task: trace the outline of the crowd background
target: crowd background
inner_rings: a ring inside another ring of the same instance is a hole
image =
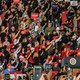
[[[28,68],[33,67],[36,65],[41,66],[44,74],[43,73],[40,80],[51,80],[53,80],[49,78],[55,78],[54,73],[51,71],[57,71],[58,78],[61,73],[63,73],[67,74],[67,72],[66,67],[61,65],[62,59],[66,57],[73,56],[75,56],[80,57],[80,4],[79,0],[77,6],[72,6],[71,7],[70,2],[61,1],[63,2],[54,1],[50,0],[27,0],[20,0],[19,4],[16,4],[12,1],[14,0],[0,0],[0,16],[1,14],[0,23],[0,67],[1,75],[2,80],[3,80],[4,74],[8,74],[11,72],[19,71],[27,75],[25,80],[30,80],[30,76],[29,75],[33,73],[33,70]],[[45,68],[46,64],[52,64],[52,67],[50,71],[46,73]],[[34,19],[31,18],[31,14],[33,13],[38,13],[38,18]],[[70,78],[72,75],[68,75],[67,79],[68,78]],[[18,80],[24,80],[20,78],[19,78]],[[17,79],[12,79],[15,80]],[[47,78],[48,75],[48,79]],[[72,79],[68,79],[70,80]]]

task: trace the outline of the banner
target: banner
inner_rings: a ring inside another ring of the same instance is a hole
[[[63,67],[65,65],[66,65],[72,68],[80,68],[80,63],[79,65],[80,59],[80,57],[67,57],[63,58],[61,65]]]
[[[54,4],[53,3],[52,8],[58,8],[60,7],[56,4]]]
[[[64,1],[62,0],[56,0],[59,1]]]
[[[77,6],[78,5],[78,1],[70,1],[70,5],[73,6]]]
[[[70,2],[70,0],[65,0],[65,2]]]
[[[16,71],[18,72],[10,72],[10,79],[14,79],[15,77],[14,73],[15,74],[16,73],[17,78],[18,80],[19,75],[22,79],[24,75],[25,76],[27,75],[25,74],[20,73],[22,72]]]
[[[13,0],[14,4],[19,4],[20,2],[20,0]]]
[[[32,13],[31,15],[31,19],[37,19],[38,17],[38,13]]]

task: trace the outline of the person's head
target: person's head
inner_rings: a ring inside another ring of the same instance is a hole
[[[53,34],[54,35],[56,35],[56,31],[54,29]]]
[[[42,31],[40,34],[41,37],[44,37],[44,33]]]
[[[64,51],[67,51],[67,48],[65,46]]]
[[[12,26],[11,29],[13,31],[15,31],[15,26]]]
[[[27,12],[29,8],[29,7],[27,5],[25,8]]]
[[[54,62],[53,64],[55,68],[56,67],[58,66],[58,62]]]
[[[45,16],[43,20],[46,21],[47,19]]]
[[[58,53],[58,49],[55,49],[55,53]]]
[[[50,43],[50,41],[48,40],[46,40],[46,45],[49,45]]]
[[[35,43],[35,46],[39,46],[39,42],[37,40]]]
[[[28,4],[32,3],[31,2],[31,0],[28,0]]]
[[[33,46],[31,49],[31,53],[32,53],[36,50],[35,49]]]
[[[58,26],[56,29],[56,32],[59,32],[60,30],[60,28]]]
[[[52,55],[48,55],[48,60],[51,56]]]
[[[64,26],[62,24],[60,27],[61,32],[63,29],[64,31]]]
[[[6,41],[8,41],[8,37],[6,35],[5,40]]]
[[[59,63],[61,64],[61,61],[63,60],[59,59],[58,62]]]
[[[23,40],[23,42],[27,42],[27,38],[25,37]]]
[[[60,51],[58,55],[60,58],[61,54]]]
[[[11,68],[11,63],[8,63],[7,66],[7,68]]]
[[[8,10],[7,13],[10,14],[10,10]]]
[[[38,20],[37,25],[40,26],[41,26],[41,24]]]
[[[33,34],[31,35],[32,39],[35,38],[35,34]]]
[[[2,31],[5,30],[5,26],[2,26],[1,29]]]

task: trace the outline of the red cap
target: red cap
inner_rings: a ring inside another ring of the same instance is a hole
[[[11,53],[14,53],[15,49],[13,49],[12,48]]]
[[[29,48],[27,48],[27,51],[31,49]]]
[[[52,59],[52,57],[51,57],[47,60],[51,61]]]
[[[21,51],[20,54],[21,55],[22,55]]]
[[[67,49],[71,47],[69,45],[65,45],[65,49],[66,47]]]
[[[53,62],[53,65],[57,65],[59,63],[57,62]]]
[[[53,36],[53,39],[57,39],[57,36]]]
[[[61,24],[60,29],[64,29],[64,25],[63,27]]]
[[[11,66],[11,63],[9,63],[8,62],[7,67]]]
[[[10,47],[11,49],[14,45],[12,42],[10,45]]]

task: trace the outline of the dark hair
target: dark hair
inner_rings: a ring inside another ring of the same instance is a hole
[[[21,80],[22,79],[20,75],[18,78],[18,80]]]
[[[80,72],[79,71],[76,75],[77,77],[80,73]]]
[[[43,76],[45,80],[48,80],[47,76],[45,75]]]

